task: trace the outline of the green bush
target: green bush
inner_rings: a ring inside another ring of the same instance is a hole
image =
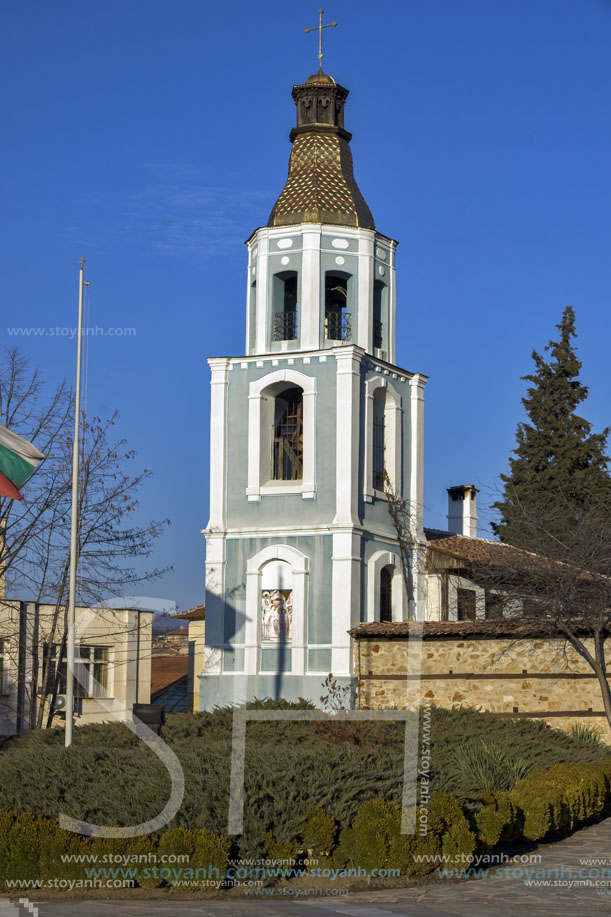
[[[523,836],[530,840],[540,840],[552,833],[572,830],[575,826],[602,814],[609,797],[609,781],[604,767],[585,764],[558,764],[546,771],[535,771],[514,787],[510,794],[511,799],[520,810],[523,820]]]
[[[200,830],[170,829],[163,834],[128,838],[91,838],[62,830],[57,822],[35,813],[19,814],[3,809],[0,813],[0,888],[6,888],[7,880],[87,879],[87,869],[95,868],[95,861],[62,863],[62,857],[67,854],[97,856],[99,868],[116,867],[131,871],[120,877],[128,878],[133,874],[134,882],[143,887],[153,887],[187,881],[193,873],[194,877],[223,881],[230,847],[230,839]],[[180,864],[180,869],[166,871],[160,857],[167,853],[189,855],[188,863]]]
[[[317,857],[330,855],[335,845],[338,831],[338,825],[334,817],[318,807],[314,807],[309,812],[303,826],[302,833],[303,843],[307,849],[312,851],[312,855]]]
[[[475,837],[458,801],[448,794],[439,793],[432,796],[428,808],[421,807],[416,810],[416,834],[401,834],[401,806],[378,799],[369,800],[362,804],[351,827],[342,830],[336,861],[343,860],[369,871],[382,869],[399,869],[402,876],[424,875],[431,871],[443,861],[449,867],[467,868],[475,848]]]
[[[478,807],[471,814],[471,824],[477,838],[478,848],[482,853],[489,853],[500,843],[518,840],[522,833],[522,820],[518,811],[509,794],[502,792],[485,792],[473,801]]]
[[[496,743],[487,743],[482,739],[468,742],[456,749],[453,756],[450,774],[458,774],[461,778],[475,782],[477,786],[485,790],[508,790],[517,782],[527,776],[534,766],[522,758],[517,757]]]
[[[572,739],[581,744],[603,748],[607,747],[602,738],[598,730],[595,726],[582,723],[575,723],[570,726],[569,734]]]
[[[236,842],[241,856],[254,857],[264,854],[263,833],[271,832],[278,843],[295,842],[313,805],[331,814],[343,829],[352,824],[362,803],[376,795],[395,805],[402,800],[405,723],[377,723],[366,744],[330,743],[317,734],[317,723],[303,722],[254,722],[247,725],[245,776],[244,834]],[[9,741],[0,757],[0,784],[3,789],[3,804],[19,812],[37,811],[55,820],[58,812],[101,825],[136,825],[157,815],[164,808],[170,793],[170,779],[160,760],[121,723],[82,726],[75,730],[72,748],[63,748],[63,729],[43,730]],[[451,770],[456,749],[468,740],[500,748],[507,755],[524,760],[530,766],[542,768],[563,762],[601,764],[609,755],[608,749],[581,743],[539,721],[525,719],[511,720],[469,709],[447,710],[431,707],[429,791],[450,793],[463,803],[484,789],[473,769]],[[182,805],[170,827],[224,834],[227,828],[233,708],[222,708],[210,713],[170,715],[161,735],[180,759],[185,775],[185,793]],[[305,701],[295,704],[258,701],[248,706],[266,709],[312,709]]]

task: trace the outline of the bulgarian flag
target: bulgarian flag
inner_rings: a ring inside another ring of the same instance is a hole
[[[27,480],[44,457],[30,442],[0,424],[0,495],[18,500],[23,499],[19,489]]]

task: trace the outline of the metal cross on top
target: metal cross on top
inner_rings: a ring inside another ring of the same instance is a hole
[[[322,72],[322,60],[323,56],[322,51],[322,29],[330,27],[334,27],[338,25],[337,21],[323,25],[322,19],[324,10],[319,8],[319,24],[317,27],[307,28],[304,30],[306,34],[313,31],[319,31],[319,50],[318,54],[319,66],[319,72]]]

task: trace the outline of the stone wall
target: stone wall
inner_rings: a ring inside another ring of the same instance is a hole
[[[428,702],[443,707],[473,707],[509,717],[530,717],[543,719],[553,727],[568,730],[573,722],[593,724],[607,741],[611,740],[611,733],[605,716],[598,682],[586,662],[560,639],[541,638],[479,637],[434,637],[425,635],[421,643],[421,660],[413,642],[409,678],[407,664],[408,642],[407,638],[363,637],[353,640],[354,670],[357,676],[360,700],[362,709],[405,709]]]

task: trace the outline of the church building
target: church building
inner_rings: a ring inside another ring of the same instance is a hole
[[[364,622],[394,622],[424,618],[424,568],[416,559],[426,542],[423,530],[423,398],[426,376],[396,366],[395,342],[396,294],[395,255],[397,242],[381,233],[354,177],[349,132],[343,127],[347,90],[321,70],[291,90],[296,109],[288,177],[266,223],[248,238],[244,356],[211,358],[210,518],[206,531],[206,643],[199,692],[199,709],[265,697],[321,701],[322,683],[330,672],[342,686],[354,682],[350,630]],[[403,575],[399,545],[385,493],[385,480],[405,502],[412,549],[407,572]]]

